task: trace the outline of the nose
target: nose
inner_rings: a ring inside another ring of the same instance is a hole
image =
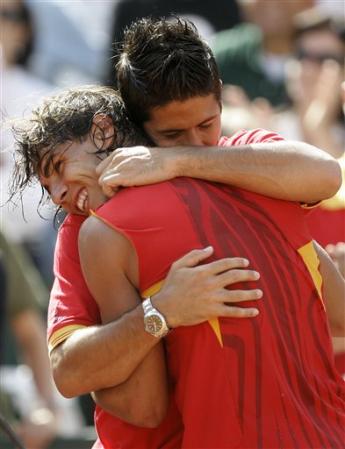
[[[56,182],[50,187],[51,191],[51,196],[52,200],[55,204],[59,206],[62,205],[65,199],[67,192],[67,187],[64,183],[60,182]]]
[[[191,128],[186,134],[186,142],[182,143],[185,145],[197,146],[201,146],[205,145],[204,141],[203,140],[203,136],[201,132],[196,128]]]

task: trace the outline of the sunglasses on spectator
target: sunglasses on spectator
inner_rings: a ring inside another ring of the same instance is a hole
[[[23,10],[19,10],[3,9],[4,10],[0,10],[0,17],[6,20],[19,23],[27,21],[27,16]]]
[[[311,52],[301,48],[296,51],[296,55],[297,59],[302,60],[308,60],[320,64],[327,60],[332,60],[337,62],[338,64],[343,65],[344,63],[344,56],[340,56],[339,54],[331,53],[321,53]]]

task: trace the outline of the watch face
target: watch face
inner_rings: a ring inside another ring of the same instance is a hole
[[[155,334],[160,332],[162,328],[163,324],[161,319],[158,315],[154,314],[151,315],[146,317],[145,322],[147,331],[150,333]]]

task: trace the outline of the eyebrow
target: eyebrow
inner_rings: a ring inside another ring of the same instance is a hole
[[[50,164],[54,164],[54,160],[56,157],[60,157],[64,155],[69,149],[72,146],[73,142],[67,141],[68,144],[64,150],[58,153],[55,153],[54,150],[50,151],[48,149],[41,159],[40,164],[39,171],[45,175],[43,176],[49,176],[48,171]],[[54,172],[54,168],[53,166],[53,170]]]
[[[176,132],[180,132],[184,130],[184,128],[166,128],[168,129],[163,129],[156,131],[160,133]],[[203,121],[199,123],[198,124],[197,126],[203,125],[204,124],[215,119],[216,118],[218,114],[214,114],[216,115],[207,118]]]

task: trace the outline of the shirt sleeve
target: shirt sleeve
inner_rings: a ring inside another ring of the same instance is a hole
[[[243,130],[239,131],[230,137],[222,136],[219,142],[219,146],[235,146],[248,145],[258,143],[267,143],[274,142],[285,141],[286,139],[280,135],[272,131],[265,130],[265,129],[258,128],[251,130]],[[301,207],[307,210],[316,207],[320,204],[320,201],[317,201],[313,203],[300,203]]]
[[[78,249],[78,236],[80,228],[85,218],[80,216],[68,216],[59,231],[56,246],[54,258],[54,270],[55,278],[50,297],[48,312],[48,326],[47,333],[49,350],[50,351],[67,338],[77,329],[101,323],[98,306],[88,289],[81,270]]]
[[[220,146],[234,146],[247,145],[257,143],[264,143],[271,142],[284,141],[285,139],[280,135],[272,131],[265,130],[265,129],[258,128],[251,130],[241,130],[236,133],[230,137],[222,137],[219,143]]]

